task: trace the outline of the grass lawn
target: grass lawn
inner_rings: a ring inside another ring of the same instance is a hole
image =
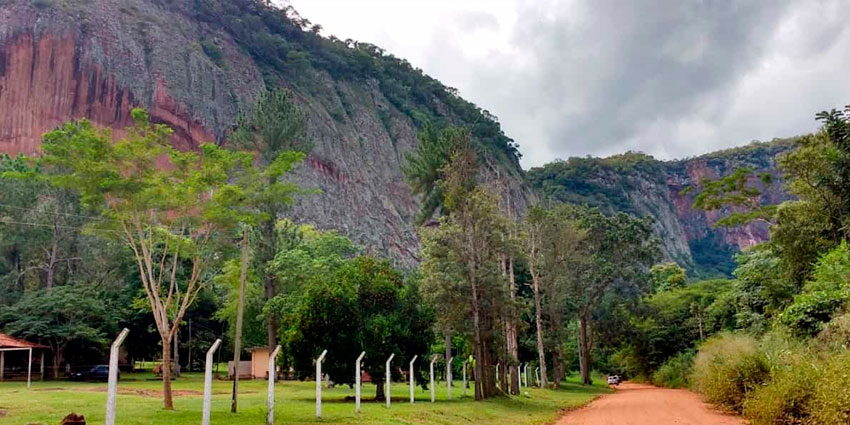
[[[445,383],[437,386],[437,403],[430,403],[430,393],[417,386],[414,405],[409,404],[409,388],[404,382],[393,383],[393,408],[387,409],[384,403],[373,402],[376,386],[364,383],[362,411],[359,415],[354,412],[354,390],[344,386],[323,390],[323,419],[315,419],[315,382],[280,382],[276,388],[276,424],[324,423],[331,424],[508,424],[517,425],[550,423],[558,417],[561,410],[579,406],[608,391],[601,378],[598,385],[585,388],[571,381],[558,390],[529,389],[523,396],[497,398],[476,404],[470,395],[461,399],[460,382],[453,389],[454,400],[447,401]],[[81,383],[61,381],[33,382],[32,389],[27,390],[25,382],[0,382],[0,424],[58,424],[61,418],[72,411],[85,416],[89,424],[103,424],[106,395],[106,383]],[[192,372],[174,381],[176,411],[163,411],[160,391],[161,383],[148,374],[122,374],[117,401],[116,423],[123,425],[168,425],[199,424],[201,419],[203,376]],[[231,381],[213,381],[211,424],[265,425],[267,381],[244,381],[240,382],[239,414],[229,414]]]

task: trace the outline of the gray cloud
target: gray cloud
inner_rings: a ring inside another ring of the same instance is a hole
[[[664,158],[682,157],[746,143],[751,140],[790,136],[813,130],[817,126],[812,117],[816,111],[850,103],[850,85],[843,85],[843,70],[850,68],[850,38],[844,20],[846,0],[807,1],[630,0],[502,0],[489,9],[485,3],[469,1],[467,10],[449,10],[448,2],[433,6],[454,18],[420,17],[409,33],[399,26],[380,32],[374,42],[393,46],[397,55],[405,57],[450,86],[459,88],[462,95],[499,116],[507,134],[520,142],[526,168],[568,156],[605,155],[637,149]],[[378,18],[385,20],[405,19],[399,7]],[[387,5],[376,0],[374,10]]]

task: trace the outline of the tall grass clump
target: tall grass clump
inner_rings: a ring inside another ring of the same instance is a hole
[[[811,418],[809,425],[844,425],[850,423],[850,365],[850,352],[842,350],[830,356],[823,371],[822,378],[817,381],[814,390],[814,394],[811,404]]]
[[[822,377],[823,368],[820,363],[818,353],[792,338],[787,331],[775,330],[763,337],[759,349],[769,368],[770,378],[764,385],[754,387],[750,393],[745,395],[743,406],[743,415],[750,420],[751,425],[809,425],[816,385]]]
[[[724,333],[709,340],[701,348],[695,359],[691,379],[692,386],[705,397],[706,401],[735,412],[741,412],[745,398],[748,393],[768,380],[769,376],[769,367],[766,357],[759,351],[758,342],[749,335]]]
[[[660,367],[656,370],[652,376],[652,384],[669,388],[687,388],[689,385],[689,380],[692,370],[695,356],[693,352],[687,351],[675,356],[669,359]]]

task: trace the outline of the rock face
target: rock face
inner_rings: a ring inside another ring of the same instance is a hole
[[[790,198],[782,189],[781,177],[776,168],[776,155],[791,148],[792,140],[780,140],[769,143],[759,143],[679,161],[662,162],[641,154],[630,153],[609,158],[573,158],[567,161],[553,163],[529,171],[529,181],[542,197],[560,201],[596,206],[609,213],[620,211],[643,217],[653,217],[656,233],[661,239],[666,257],[684,266],[693,274],[700,276],[728,275],[734,267],[732,256],[737,251],[767,240],[769,236],[768,225],[760,221],[738,228],[714,228],[717,220],[729,214],[730,210],[708,211],[697,210],[692,207],[695,195],[699,192],[701,181],[725,176],[742,167],[752,168],[756,173],[769,172],[774,178],[774,183],[765,188],[755,176],[750,183],[759,187],[762,192],[760,202],[765,205],[779,203]]]
[[[344,78],[321,69],[306,70],[298,81],[280,73],[274,74],[258,60],[252,48],[215,24],[197,18],[197,3],[189,0],[9,0],[0,2],[0,154],[37,153],[42,134],[65,121],[85,117],[99,125],[113,128],[116,136],[132,122],[129,113],[133,106],[147,107],[153,121],[168,124],[175,132],[174,139],[179,148],[190,149],[203,142],[223,142],[241,111],[251,107],[261,92],[271,86],[290,87],[305,112],[307,136],[315,148],[293,178],[305,188],[321,189],[321,194],[302,197],[291,213],[297,221],[315,223],[319,228],[340,230],[369,251],[389,256],[407,268],[417,263],[418,242],[413,222],[419,204],[404,182],[400,167],[405,153],[418,144],[416,113],[399,106],[398,96],[389,100],[385,85],[370,77]],[[507,183],[518,209],[522,211],[529,197],[517,159],[512,156],[487,172],[507,177]],[[464,124],[456,108],[435,98],[417,99],[447,123]]]

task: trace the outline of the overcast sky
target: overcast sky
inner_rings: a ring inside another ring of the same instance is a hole
[[[814,113],[850,103],[850,85],[846,81],[850,64],[850,32],[846,23],[847,1],[569,0],[290,0],[302,16],[323,26],[323,34],[373,43],[406,60],[447,85],[459,89],[462,96],[499,117],[505,133],[520,143],[525,169],[569,156],[605,156],[629,150],[641,151],[665,159],[685,157],[759,140],[791,136],[815,130]]]

